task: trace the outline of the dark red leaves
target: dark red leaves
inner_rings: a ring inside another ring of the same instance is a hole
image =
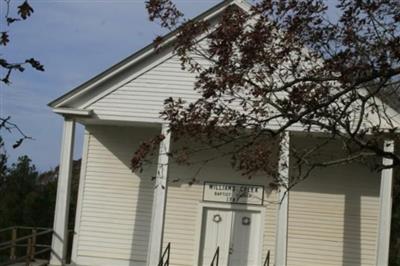
[[[12,145],[13,149],[14,149],[18,148],[23,142],[25,139],[23,138],[21,138],[14,143],[16,144],[13,144],[13,147]]]
[[[0,43],[0,45],[2,45],[6,46],[9,42],[9,36],[7,32],[1,32]]]
[[[161,26],[166,28],[171,29],[177,25],[179,21],[179,19],[184,15],[176,8],[175,4],[173,4],[171,0],[147,0],[146,3],[146,7],[148,11],[149,15],[149,19],[152,21],[157,20],[160,22]]]
[[[160,134],[149,140],[142,143],[138,149],[135,152],[131,160],[131,167],[132,171],[142,170],[143,164],[146,157],[152,155],[156,150],[161,142],[161,141],[166,137]]]
[[[33,58],[28,59],[22,62],[11,62],[3,56],[0,60],[0,67],[2,70],[0,81],[6,84],[11,84],[11,79],[12,73],[15,71],[23,72],[25,69],[25,65],[28,64],[33,68],[39,71],[44,71],[44,66],[40,62]],[[33,14],[34,10],[30,5],[27,0],[25,0],[22,4],[17,7],[18,11],[17,12],[21,18],[16,18],[11,16],[12,7],[12,1],[5,1],[5,19],[7,26],[11,27],[11,24],[17,21],[25,20]],[[8,31],[2,31],[0,37],[0,45],[5,46],[9,44],[10,40],[9,36]]]
[[[30,64],[31,66],[32,67],[37,70],[39,71],[43,71],[45,70],[43,65],[38,61],[33,58],[29,58],[31,59],[26,60],[26,63]]]
[[[381,148],[365,137],[370,133],[376,136],[393,132],[394,124],[377,99],[389,89],[399,92],[400,68],[400,6],[397,0],[371,1],[339,0],[334,10],[328,10],[327,0],[256,0],[249,14],[232,5],[219,14],[216,24],[199,21],[188,20],[179,28],[175,46],[175,53],[181,61],[183,68],[196,74],[194,88],[199,98],[190,102],[171,98],[166,100],[161,117],[170,123],[173,138],[177,141],[184,140],[216,150],[229,147],[223,154],[230,155],[235,168],[249,175],[259,172],[270,175],[272,167],[269,163],[278,153],[261,140],[270,138],[274,139],[283,131],[293,127],[324,132],[336,139],[341,137],[346,147],[350,138],[357,151],[366,150],[382,156]],[[177,27],[181,14],[170,0],[156,0],[146,2],[151,20],[160,20],[162,26],[169,29]],[[177,150],[175,154],[178,163],[188,162],[193,151]],[[308,157],[313,151],[303,152],[298,158],[299,165],[308,163]],[[348,154],[354,154],[354,149]],[[400,158],[396,157],[399,164]]]
[[[18,5],[18,13],[23,20],[27,19],[34,11],[32,7],[29,5],[28,1],[24,1],[19,7]]]

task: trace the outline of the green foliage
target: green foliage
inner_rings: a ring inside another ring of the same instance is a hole
[[[22,156],[18,158],[17,162],[8,167],[7,158],[4,148],[4,144],[0,135],[0,228],[4,228],[17,225],[20,226],[53,227],[53,222],[57,188],[58,167],[40,174],[28,156]],[[74,161],[72,172],[73,174],[71,189],[71,196],[70,213],[69,228],[73,228],[75,215],[78,188],[79,184],[80,160]]]
[[[5,170],[1,180],[0,191],[1,198],[0,203],[0,228],[16,225],[34,226],[43,227],[52,227],[54,207],[54,201],[56,193],[56,185],[55,181],[50,182],[45,185],[39,183],[39,174],[35,167],[32,163],[28,156],[23,156],[18,158],[17,163],[13,164],[8,168],[4,165]]]

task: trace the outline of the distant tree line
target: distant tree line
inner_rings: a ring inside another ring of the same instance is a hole
[[[36,168],[31,159],[26,155],[19,157],[15,163],[9,164],[7,156],[1,136],[0,137],[0,230],[6,228],[14,226],[41,227],[53,228],[53,222],[57,189],[58,167],[45,172],[39,172]],[[70,210],[69,228],[73,230],[76,210],[77,195],[79,183],[79,177],[81,160],[75,160],[73,167],[73,173]],[[0,233],[0,243],[4,241],[9,241],[11,236],[10,231]],[[8,250],[0,253],[0,261],[7,260],[9,255]],[[70,241],[70,246],[72,245],[72,241]],[[49,237],[48,241],[51,241]]]
[[[4,150],[3,142],[0,142],[0,149],[3,150],[0,155],[0,228],[18,225],[38,227],[52,227],[53,223],[57,187],[58,167],[42,173],[38,171],[30,158],[27,155],[19,157],[16,163],[8,164],[7,156]],[[71,229],[73,227],[77,193],[79,182],[80,160],[74,162],[71,203],[71,218],[69,224]]]
[[[6,165],[2,165],[2,170],[0,184],[0,193],[1,197],[0,206],[0,228],[5,228],[10,226],[19,225],[39,227],[51,227],[53,222],[53,215],[55,203],[56,189],[57,185],[56,180],[52,180],[44,184],[39,183],[40,175],[28,156],[21,156],[16,163],[11,164],[11,166]]]

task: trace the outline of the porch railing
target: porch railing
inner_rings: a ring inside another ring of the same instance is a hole
[[[169,266],[170,255],[170,251],[171,243],[168,243],[167,247],[166,247],[158,264],[158,266]]]
[[[40,255],[51,252],[51,238],[53,230],[49,228],[29,227],[19,226],[15,226],[0,230],[0,266],[4,266],[12,264],[19,262],[25,262],[25,265],[28,266]],[[39,236],[41,240],[46,237],[48,244],[41,243],[38,240]],[[22,231],[25,233],[21,236]],[[10,240],[2,240],[7,238]]]
[[[214,256],[211,262],[210,266],[218,266],[219,264],[219,250],[220,250],[219,246],[218,246],[214,254]]]

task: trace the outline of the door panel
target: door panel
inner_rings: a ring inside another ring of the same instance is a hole
[[[219,266],[257,266],[262,265],[259,256],[260,247],[261,227],[261,216],[260,212],[250,211],[242,211],[222,209],[205,208],[203,212],[201,248],[200,253],[200,261],[199,265],[205,266],[209,266],[214,256],[217,247],[220,247]]]
[[[211,209],[206,209],[203,216],[202,241],[201,256],[200,265],[209,266],[212,260],[218,246],[220,248],[219,265],[223,266],[227,265],[229,245],[230,235],[231,230],[232,212],[227,210]]]
[[[250,266],[256,266],[261,265],[259,259],[259,249],[261,228],[260,227],[261,222],[260,217],[260,213],[256,212],[248,212],[250,211],[242,212],[236,211],[234,214],[232,230],[231,235],[230,247],[229,266],[241,266],[245,265]]]

